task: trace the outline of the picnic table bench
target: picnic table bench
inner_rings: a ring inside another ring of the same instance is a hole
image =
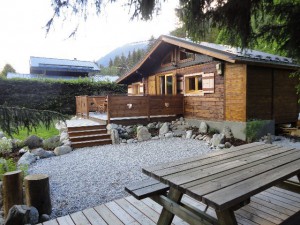
[[[212,153],[195,157],[162,164],[145,168],[142,171],[154,179],[130,186],[125,189],[139,199],[146,197],[150,197],[164,207],[163,208],[157,224],[171,224],[174,214],[180,217],[190,224],[205,224],[236,225],[237,221],[235,216],[234,211],[246,205],[250,202],[251,197],[273,186],[279,186],[300,193],[300,187],[295,180],[291,181],[286,180],[296,175],[299,182],[300,166],[300,150],[289,147],[283,147],[275,145],[259,143],[257,142],[224,150],[216,151]],[[214,209],[217,215],[217,219],[210,216],[205,211],[201,211],[193,206],[186,204],[181,201],[183,193],[201,202]]]

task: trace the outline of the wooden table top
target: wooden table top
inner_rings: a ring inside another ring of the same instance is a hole
[[[300,173],[300,150],[289,147],[284,147],[256,142],[228,149],[213,152],[208,154],[172,162],[149,167],[143,169],[144,173],[154,178],[179,190],[184,193],[213,207],[218,210],[224,210],[232,207],[248,199],[252,196],[280,182]]]

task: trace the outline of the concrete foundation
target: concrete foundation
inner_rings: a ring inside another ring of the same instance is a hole
[[[219,131],[219,132],[223,132],[222,131],[225,126],[231,127],[230,128],[234,137],[238,139],[246,141],[247,139],[246,133],[246,129],[247,123],[252,123],[250,122],[244,122],[224,121],[212,121],[195,119],[191,119],[185,118],[185,119],[190,125],[199,127],[201,122],[206,122],[208,125],[210,129],[215,129]],[[271,133],[273,136],[275,133],[275,122],[272,120],[263,120],[264,125],[257,134],[257,138],[259,138],[267,134],[267,133]]]

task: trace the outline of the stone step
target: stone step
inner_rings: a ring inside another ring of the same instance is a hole
[[[71,136],[69,137],[71,142],[73,143],[74,142],[88,141],[93,140],[97,140],[110,139],[110,134],[94,134],[96,135],[91,135],[75,136],[71,137]]]
[[[76,142],[72,142],[72,147],[75,148],[81,148],[86,147],[99,146],[103,145],[112,144],[112,140],[110,139],[105,139],[101,140],[97,140],[85,141]]]

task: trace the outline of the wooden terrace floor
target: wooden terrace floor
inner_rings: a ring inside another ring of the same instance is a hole
[[[157,221],[162,208],[162,207],[150,199],[148,198],[140,201],[131,196],[120,199],[98,206],[81,211],[43,223],[43,225],[117,225],[133,225],[137,224],[148,225],[154,225]],[[296,225],[300,224],[300,194],[298,194],[275,187],[273,187],[252,197],[250,203],[237,211],[235,213],[239,225],[268,225],[283,224]],[[184,201],[204,211],[206,206],[202,203],[194,200],[184,194],[183,201]],[[175,225],[185,225],[188,224],[179,218],[175,217],[172,224]],[[207,211],[210,216],[216,217],[215,211],[210,207]],[[294,217],[294,221],[283,223],[288,217]]]

